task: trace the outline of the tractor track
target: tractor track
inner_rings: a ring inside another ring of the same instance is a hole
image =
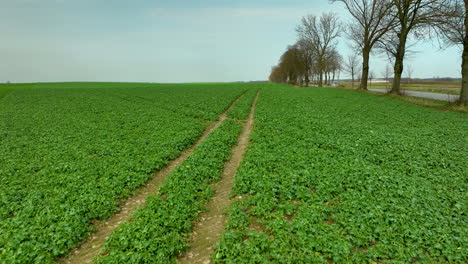
[[[71,250],[67,256],[56,260],[56,263],[73,264],[81,264],[92,263],[95,257],[99,255],[101,249],[108,238],[117,227],[131,219],[133,213],[137,210],[139,206],[144,206],[147,197],[158,194],[159,188],[165,180],[168,175],[172,173],[174,169],[185,161],[192,153],[194,149],[198,146],[215,130],[219,127],[224,120],[228,119],[227,114],[246,93],[241,93],[220,116],[218,120],[212,123],[195,143],[181,153],[179,157],[173,160],[165,167],[159,171],[143,186],[138,189],[137,194],[127,199],[120,207],[120,211],[105,221],[96,221],[95,225],[96,229],[88,238],[87,240],[78,247]]]
[[[215,184],[215,194],[207,205],[207,212],[201,214],[199,222],[195,224],[190,238],[192,238],[189,251],[178,259],[178,263],[199,263],[206,264],[210,263],[211,255],[217,242],[224,229],[227,222],[227,216],[224,212],[231,205],[230,193],[232,189],[238,168],[242,161],[249,144],[250,136],[253,130],[255,109],[260,94],[259,90],[252,104],[249,116],[243,127],[242,133],[239,137],[237,145],[233,149],[232,156],[230,160],[225,164],[225,168],[220,181]]]

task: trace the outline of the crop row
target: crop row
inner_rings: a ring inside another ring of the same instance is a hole
[[[103,220],[115,213],[121,200],[129,196],[152,176],[154,171],[160,169],[198,139],[214,115],[220,115],[232,102],[250,87],[239,85],[165,85],[143,84],[39,84],[35,85],[19,85],[0,102],[0,263],[49,263],[86,239],[93,229],[91,223],[94,219]]]
[[[230,110],[227,114],[230,118],[233,118],[239,120],[246,120],[248,117],[250,113],[251,109],[251,107],[257,94],[259,90],[260,89],[249,89],[235,105]]]
[[[220,178],[225,162],[230,157],[232,146],[237,142],[237,138],[243,127],[234,120],[225,120],[218,129],[208,136],[206,140],[169,176],[161,187],[159,195],[148,198],[146,204],[137,211],[130,222],[123,224],[115,230],[105,244],[105,254],[96,262],[101,263],[166,263],[175,262],[174,258],[184,252],[187,248],[187,238],[192,229],[192,222],[204,208],[205,203],[210,199],[214,192],[212,183]]]
[[[237,175],[233,193],[237,198],[229,211],[229,222],[213,257],[215,263],[431,263],[465,263],[468,259],[468,243],[467,198],[468,117],[462,114],[437,112],[390,99],[332,89],[315,89],[299,90],[286,87],[276,86],[269,89],[264,89],[257,105],[255,127],[249,148]]]

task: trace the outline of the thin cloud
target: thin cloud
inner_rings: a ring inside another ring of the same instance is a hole
[[[207,18],[218,17],[241,18],[250,18],[274,20],[288,19],[286,20],[294,19],[299,20],[302,16],[315,10],[306,10],[302,8],[153,8],[149,10],[149,14],[159,17],[203,17]]]

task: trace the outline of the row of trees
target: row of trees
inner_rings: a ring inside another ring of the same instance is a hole
[[[303,18],[296,30],[298,34],[298,41],[293,45],[288,47],[287,51],[281,56],[279,65],[273,67],[270,77],[270,81],[277,82],[281,82],[308,86],[310,82],[316,82],[320,85],[334,81],[335,77],[339,74],[342,67],[342,58],[336,50],[336,39],[340,36],[341,30],[341,25],[336,14],[324,14],[320,17],[309,15]]]
[[[331,54],[336,54],[336,71],[344,70],[352,76],[353,82],[356,75],[360,71],[360,89],[366,90],[369,78],[370,68],[369,62],[371,51],[383,51],[388,55],[393,65],[393,80],[391,93],[399,94],[405,59],[409,48],[408,39],[412,37],[420,40],[437,36],[447,45],[458,45],[463,46],[462,63],[462,90],[460,98],[460,103],[468,106],[468,20],[467,16],[468,0],[329,0],[333,3],[339,2],[343,3],[353,19],[349,25],[342,25],[334,14],[324,14],[319,18],[310,15],[302,19],[302,23],[297,30],[299,39],[282,57],[279,65],[273,68],[270,80],[283,82],[300,83],[301,77],[305,80],[304,73],[295,79],[283,72],[294,72],[294,68],[290,67],[291,58],[287,59],[287,53],[294,48],[301,56],[309,56],[312,63],[305,69],[317,78],[319,85],[323,85],[323,76],[330,65],[333,65],[329,59]],[[344,30],[351,42],[351,46],[361,57],[360,61],[356,55],[349,56],[344,62],[336,51],[336,40]],[[300,46],[302,42],[306,43],[307,50]]]

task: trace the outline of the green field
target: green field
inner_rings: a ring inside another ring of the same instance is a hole
[[[241,199],[230,208],[228,230],[222,236],[222,241],[217,247],[214,259],[219,263],[368,263],[373,261],[385,263],[417,263],[449,262],[464,263],[467,259],[467,196],[468,118],[465,114],[437,112],[401,102],[365,94],[332,89],[302,89],[278,88],[264,91],[257,105],[256,125],[250,147],[237,176],[233,194]]]
[[[129,197],[136,188],[144,184],[151,176],[153,172],[160,169],[187,147],[196,141],[208,124],[230,105],[232,101],[250,89],[251,85],[226,84],[222,85],[210,84],[164,85],[140,84],[37,84],[29,85],[8,86],[13,90],[0,100],[0,195],[0,263],[49,262],[62,255],[85,239],[92,230],[90,224],[93,219],[104,219],[112,215],[123,198]]]
[[[154,84],[144,83],[43,83],[0,85],[0,263],[52,263],[67,255],[94,233],[93,221],[110,219],[118,210],[121,204],[171,161],[196,142],[215,121],[221,123],[167,178],[156,195],[150,196],[127,223],[123,223],[110,235],[99,256],[93,256],[95,263],[173,263],[189,249],[192,230],[215,190],[212,183],[217,182],[250,112],[254,97],[260,92],[254,116],[254,126],[246,154],[239,168],[232,192],[233,203],[227,212],[228,222],[218,244],[213,246],[212,261],[216,263],[466,263],[468,259],[467,177],[468,137],[468,116],[462,113],[440,112],[389,98],[331,88],[295,88],[290,86],[264,83]],[[219,116],[231,106],[224,119]]]

